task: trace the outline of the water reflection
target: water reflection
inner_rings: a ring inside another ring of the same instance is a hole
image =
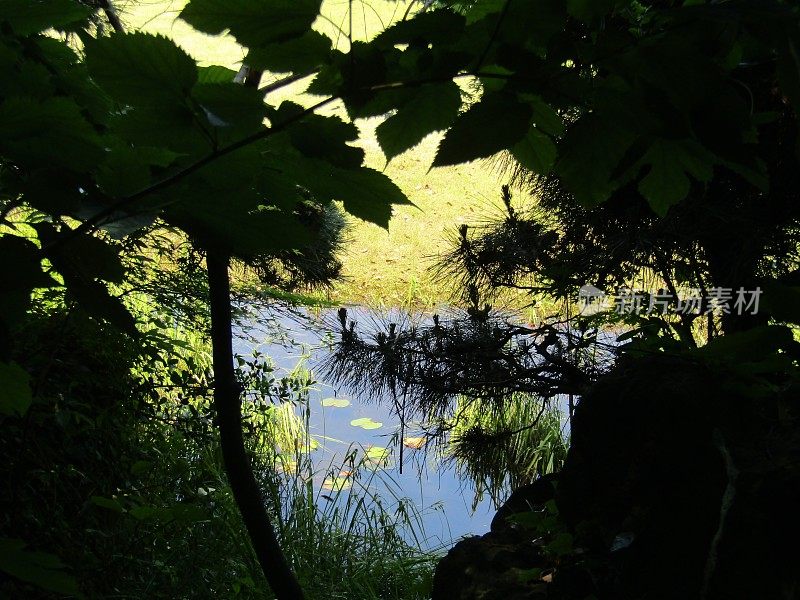
[[[269,312],[251,317],[238,331],[234,345],[235,352],[246,357],[256,350],[271,358],[277,368],[290,373],[301,360],[318,381],[309,392],[310,415],[309,420],[310,432],[318,444],[310,456],[319,475],[314,482],[317,489],[333,492],[350,489],[354,475],[347,459],[355,449],[359,458],[381,469],[380,476],[369,478],[369,491],[385,498],[410,498],[419,510],[426,539],[423,545],[429,548],[441,547],[462,536],[486,533],[495,511],[488,497],[477,503],[473,511],[474,486],[457,475],[453,468],[446,468],[424,451],[425,437],[407,426],[401,433],[399,420],[390,412],[391,399],[377,402],[351,396],[319,379],[318,367],[329,351],[323,317],[287,311]],[[323,494],[321,498],[334,501],[336,494]]]

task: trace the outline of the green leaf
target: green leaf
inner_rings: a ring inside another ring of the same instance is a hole
[[[208,512],[203,507],[188,503],[182,502],[171,507],[172,514],[174,519],[179,522],[184,523],[201,521],[208,518]]]
[[[136,475],[140,475],[149,472],[152,468],[153,465],[151,461],[143,460],[139,460],[134,462],[130,470],[131,474]]]
[[[31,304],[31,290],[41,287],[54,287],[58,283],[43,272],[39,250],[33,243],[19,236],[5,234],[0,239],[0,330],[4,335],[0,336],[0,348],[5,349],[5,345],[7,332],[11,332],[21,323],[25,322],[25,314]]]
[[[237,72],[228,68],[216,65],[210,66],[202,66],[198,67],[198,74],[197,83],[203,84],[214,83],[228,83],[233,82]]]
[[[332,167],[326,171],[320,171],[318,181],[309,181],[309,189],[316,193],[321,192],[328,197],[341,200],[347,212],[359,218],[387,228],[392,213],[391,204],[410,204],[409,200],[396,184],[385,175],[372,169],[364,168],[353,170]]]
[[[573,536],[565,532],[557,534],[552,541],[549,542],[546,546],[547,551],[558,557],[560,557],[571,553],[573,549]]]
[[[93,496],[89,499],[92,503],[99,507],[121,514],[125,512],[125,510],[118,500],[111,498],[104,497],[100,496]]]
[[[347,102],[346,108],[351,119],[366,118],[377,116],[382,116],[400,107],[414,97],[418,90],[413,88],[399,88],[393,88],[383,89],[374,93],[369,99],[362,103]]]
[[[204,244],[215,246],[242,257],[248,257],[277,250],[304,247],[311,241],[310,232],[292,212],[301,197],[296,189],[297,183],[304,180],[291,175],[293,196],[273,198],[273,194],[283,191],[272,189],[270,177],[281,177],[279,158],[267,164],[260,145],[252,145],[214,161],[163,195],[157,195],[156,201],[168,204],[163,214],[165,219],[196,237]]]
[[[665,215],[670,207],[684,199],[690,189],[690,182],[683,169],[679,160],[661,145],[655,144],[648,152],[646,156],[647,163],[651,165],[650,171],[640,182],[638,188],[655,212],[661,216]]]
[[[357,168],[363,163],[364,155],[364,150],[347,144],[358,139],[358,129],[353,123],[349,123],[336,116],[325,116],[314,114],[305,117],[300,121],[288,126],[287,132],[292,145],[306,157],[323,159],[337,166],[348,168]],[[275,124],[279,124],[290,118],[292,113],[303,109],[298,105],[285,101],[271,120]]]
[[[345,399],[336,398],[330,397],[332,398],[326,398],[321,400],[321,405],[324,407],[334,407],[341,408],[349,406],[351,404],[349,400]]]
[[[306,93],[313,95],[327,96],[332,95],[337,95],[344,83],[344,78],[341,71],[337,65],[330,64],[322,67],[306,89]]]
[[[391,456],[391,451],[389,448],[376,446],[369,446],[364,453],[364,458],[369,461],[379,463],[387,463]]]
[[[121,144],[111,149],[102,165],[97,170],[96,179],[98,184],[105,194],[111,197],[122,197],[137,192],[150,184],[151,176],[149,165],[137,155],[136,150],[128,145]]]
[[[548,173],[552,168],[554,164],[557,152],[555,145],[549,137],[535,128],[532,128],[522,140],[512,147],[511,152],[515,159],[524,167],[532,172],[544,175]]]
[[[606,200],[617,184],[612,179],[613,172],[635,139],[634,135],[619,123],[606,121],[594,115],[588,115],[571,126],[558,146],[559,157],[554,169],[567,190],[574,194],[577,200],[587,206],[595,205]]]
[[[480,69],[481,75],[479,79],[484,94],[496,92],[501,90],[506,87],[510,78],[514,75],[514,71],[499,65],[494,64],[485,66]]]
[[[338,200],[343,202],[345,210],[355,216],[386,228],[392,213],[391,204],[409,204],[408,199],[392,180],[380,172],[366,168],[341,168],[326,161],[285,154],[285,150],[278,149],[269,169],[265,169],[262,175],[265,189],[269,190],[270,198],[277,202],[278,199],[288,202],[302,198],[304,193],[309,194],[318,202],[324,203],[329,201]]]
[[[683,200],[691,189],[687,173],[704,182],[710,181],[713,174],[713,159],[700,145],[690,140],[656,140],[641,160],[642,164],[651,165],[649,172],[639,183],[639,190],[648,201],[655,212],[662,216],[668,211],[669,207]]]
[[[330,475],[325,478],[321,486],[324,489],[339,492],[347,489],[352,486],[352,479],[351,475],[337,476]]]
[[[173,514],[171,509],[163,507],[145,506],[137,506],[130,509],[129,514],[136,519],[142,521],[146,521],[151,520],[166,523],[173,520]]]
[[[771,325],[756,327],[752,329],[715,338],[701,348],[695,351],[700,356],[727,362],[747,361],[748,362],[760,359],[779,350],[785,350],[797,345],[793,337],[792,330],[784,326]]]
[[[330,56],[332,43],[328,37],[316,31],[310,30],[300,37],[280,43],[271,44],[251,49],[243,63],[254,69],[265,70],[273,72],[295,72],[306,73],[327,62]]]
[[[22,540],[2,538],[0,542],[0,570],[20,580],[31,584],[36,587],[61,594],[81,597],[76,580],[71,576],[63,571],[64,566],[57,556],[48,553],[25,550],[26,545]]]
[[[67,229],[62,232],[56,232],[54,228],[47,224],[37,224],[36,228],[44,244],[50,245],[56,242],[62,243],[53,250],[47,252],[47,257],[61,273],[84,280],[100,279],[120,284],[124,279],[125,271],[119,255],[119,247],[111,244],[97,236],[86,234],[73,237],[73,230]]]
[[[102,240],[92,236],[86,235],[75,238],[60,246],[56,246],[46,254],[56,271],[62,275],[66,288],[81,309],[93,317],[107,321],[125,333],[133,337],[137,335],[134,319],[118,297],[112,296],[105,285],[98,278],[107,278],[112,281],[121,281],[124,273],[115,249]],[[48,246],[61,236],[71,234],[57,232],[53,226],[47,223],[36,223],[36,229],[44,246]]]
[[[466,19],[461,15],[449,9],[439,9],[424,12],[416,15],[411,19],[399,21],[382,32],[373,40],[374,44],[386,47],[402,44],[406,44],[419,41],[426,45],[431,44],[444,43],[457,40],[465,25]]]
[[[563,134],[565,129],[563,120],[559,114],[546,102],[539,96],[528,94],[524,94],[521,98],[530,104],[533,112],[533,122],[538,129],[551,136],[559,136]]]
[[[26,413],[32,402],[32,394],[29,382],[30,377],[27,372],[15,363],[0,362],[0,414],[22,416]]]
[[[381,428],[383,425],[383,423],[374,421],[374,420],[368,417],[351,420],[350,425],[352,426],[361,428],[367,430],[371,430]]]
[[[145,107],[136,107],[114,115],[111,121],[111,127],[118,138],[139,146],[160,147],[183,155],[197,157],[204,156],[214,148],[207,135],[197,124],[198,116],[186,106],[168,105]]]
[[[485,27],[494,42],[505,42],[521,48],[532,50],[538,54],[543,54],[551,38],[558,33],[564,31],[567,14],[564,0],[512,0],[508,2],[503,2],[501,8],[503,15],[491,14],[486,15],[481,23],[476,23],[475,27]],[[493,9],[494,2],[489,2]]]
[[[466,14],[467,23],[474,23],[482,19],[491,14],[500,12],[508,0],[483,0],[471,3],[471,6]]]
[[[0,0],[0,22],[7,22],[16,34],[26,36],[46,31],[51,28],[59,29],[84,20],[91,14],[90,8],[74,0]]]
[[[306,33],[318,15],[322,0],[191,0],[181,12],[179,17],[203,33],[215,35],[228,30],[240,44],[252,48],[286,40]]]
[[[0,103],[0,150],[6,159],[30,167],[46,167],[59,166],[78,171],[88,170],[102,159],[103,153],[100,138],[83,116],[80,107],[67,98],[55,97],[40,101],[32,98],[11,97]]]
[[[43,287],[52,287],[57,284],[50,276],[44,273],[41,263],[41,257],[37,246],[25,238],[5,233],[0,239],[0,293],[5,293],[19,291],[29,294],[32,289]]]
[[[267,108],[263,101],[264,97],[263,93],[251,87],[231,82],[217,83],[197,84],[192,91],[192,96],[203,110],[208,121],[211,126],[221,138],[231,141],[235,141],[261,128],[267,115]]]
[[[111,295],[105,285],[98,281],[84,280],[78,277],[72,272],[65,272],[59,269],[63,276],[68,290],[77,302],[79,307],[94,318],[107,321],[123,332],[133,337],[137,335],[135,320],[119,298]]]
[[[761,308],[777,321],[793,323],[800,323],[800,286],[792,286],[773,281],[762,284],[763,291],[763,295],[760,301]]]
[[[530,568],[532,569],[518,570],[518,576],[519,580],[523,583],[533,582],[541,580],[543,573],[543,569],[539,568]]]
[[[619,2],[616,0],[567,0],[567,11],[572,16],[587,23],[604,16],[611,12]]]
[[[404,104],[400,106],[396,114],[390,117],[378,126],[376,132],[378,141],[388,160],[415,146],[430,133],[447,128],[457,116],[461,103],[461,91],[454,82],[450,81],[445,83],[425,85]]]
[[[485,158],[512,147],[526,135],[533,114],[530,105],[519,101],[511,94],[499,92],[482,97],[480,101],[458,117],[440,144],[433,166],[445,166],[458,164],[481,158]]]
[[[117,34],[86,42],[86,64],[93,79],[110,95],[120,103],[146,107],[158,107],[164,103],[183,104],[197,80],[198,75],[195,61],[172,41],[163,36],[138,32],[127,34]]]

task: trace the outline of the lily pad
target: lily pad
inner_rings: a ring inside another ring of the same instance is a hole
[[[332,407],[343,408],[348,406],[352,403],[349,400],[341,398],[330,397],[321,400],[321,405],[324,407]]]
[[[419,449],[423,447],[427,441],[425,437],[404,437],[403,440],[403,445],[408,448],[413,449]]]
[[[343,471],[337,476],[330,475],[322,482],[322,488],[333,491],[339,491],[347,489],[352,486],[352,482],[351,478],[352,472],[348,471]]]
[[[383,423],[375,421],[368,417],[360,418],[359,419],[351,420],[350,425],[356,427],[362,428],[366,430],[370,430],[377,429],[383,426]]]
[[[365,451],[365,460],[372,463],[383,464],[388,462],[391,455],[391,452],[389,448],[377,446],[370,446]]]

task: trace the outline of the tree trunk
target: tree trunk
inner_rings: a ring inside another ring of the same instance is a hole
[[[265,507],[264,499],[253,474],[250,461],[246,453],[242,431],[241,390],[236,378],[233,363],[230,288],[228,273],[229,257],[209,251],[207,255],[207,268],[209,281],[214,379],[214,402],[225,469],[235,501],[240,511],[257,557],[267,580],[278,600],[302,600],[304,596],[295,576],[288,564],[279,544]]]

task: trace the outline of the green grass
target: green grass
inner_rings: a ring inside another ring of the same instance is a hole
[[[472,223],[483,220],[499,202],[500,179],[483,164],[474,163],[429,171],[441,134],[431,135],[416,147],[397,157],[388,166],[375,138],[375,129],[381,119],[357,120],[361,136],[357,144],[366,151],[366,166],[383,171],[401,188],[414,205],[397,207],[388,231],[374,225],[353,219],[349,231],[349,240],[343,256],[343,277],[329,292],[328,300],[338,303],[355,303],[373,306],[412,306],[418,308],[430,308],[449,301],[452,295],[447,286],[433,282],[429,272],[430,261],[447,248],[448,233],[461,223]],[[169,36],[202,64],[218,64],[237,69],[245,52],[228,36],[213,37],[198,33],[176,18],[185,0],[119,2],[120,14],[129,27]],[[391,22],[401,17],[409,3],[383,0],[353,1],[353,38],[362,39],[374,35]],[[348,29],[348,0],[327,0],[323,3],[322,16],[314,26],[328,35],[345,51],[349,42],[337,29]],[[288,99],[307,105],[311,98],[302,94],[308,82],[302,81],[267,97],[270,103]],[[342,105],[332,105],[325,114],[343,114]],[[265,83],[278,79],[280,75],[266,75]]]
[[[528,394],[516,393],[508,397],[502,406],[486,401],[461,398],[456,412],[459,416],[450,434],[450,443],[443,448],[443,457],[454,462],[457,471],[463,479],[474,481],[476,488],[473,505],[477,504],[487,493],[497,506],[509,489],[516,489],[535,480],[539,476],[561,470],[570,440],[563,430],[562,415],[553,404],[543,407],[542,400]]]
[[[420,514],[412,501],[388,493],[381,496],[375,492],[375,483],[388,476],[377,460],[371,460],[362,448],[351,447],[344,458],[323,468],[312,460],[312,452],[318,444],[309,431],[310,411],[307,393],[313,383],[311,374],[301,363],[288,376],[295,385],[292,400],[268,406],[266,413],[254,414],[258,435],[250,436],[249,442],[254,471],[266,496],[282,546],[307,596],[313,598],[422,600],[429,596],[432,575],[437,555],[420,549],[424,536]],[[229,498],[225,498],[229,518],[235,521],[238,513]],[[241,539],[242,551],[246,553],[249,546],[246,539]],[[224,486],[224,473],[218,471],[219,486]],[[255,567],[252,573],[253,582],[261,578]],[[264,587],[256,584],[251,591],[255,592]]]

